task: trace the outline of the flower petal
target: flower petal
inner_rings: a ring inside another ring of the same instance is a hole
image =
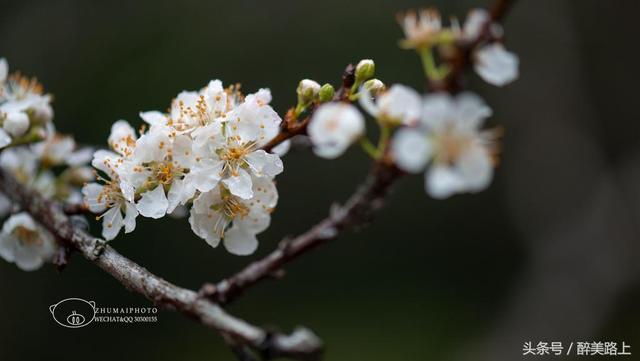
[[[425,133],[415,129],[403,128],[396,132],[392,140],[391,149],[392,155],[399,168],[411,173],[418,173],[424,169],[431,156],[432,151],[430,142]]]
[[[268,153],[263,150],[257,150],[247,155],[245,158],[254,175],[258,177],[266,176],[269,177],[274,177],[279,174],[283,172],[283,163],[279,156],[275,154]]]
[[[232,194],[243,199],[249,199],[253,197],[252,184],[252,180],[250,175],[246,171],[242,169],[238,169],[237,175],[226,178],[222,180],[222,181]]]
[[[141,198],[136,205],[139,212],[142,216],[157,219],[162,217],[166,214],[167,210],[169,204],[163,188],[161,184],[152,190],[142,193]]]
[[[474,68],[478,75],[484,79],[488,83],[498,86],[503,86],[517,79],[519,74],[519,60],[517,55],[508,51],[499,43],[494,43],[485,46],[476,51],[475,56]]]
[[[258,241],[255,235],[240,227],[234,226],[226,232],[223,242],[225,247],[230,253],[241,256],[249,255],[255,252],[258,246]]]
[[[119,232],[122,227],[123,222],[123,218],[119,207],[113,207],[106,212],[102,216],[103,221],[102,223],[103,227],[102,232],[102,236],[108,241],[113,239],[117,236]]]
[[[10,144],[12,142],[12,138],[10,136],[5,130],[1,129],[0,130],[0,148],[3,148]]]
[[[134,204],[130,203],[131,202],[126,202],[125,207],[125,216],[124,221],[125,233],[129,233],[135,230],[136,224],[136,217],[137,217],[139,213]]]
[[[103,212],[106,208],[106,200],[104,196],[101,196],[104,186],[97,183],[89,183],[82,187],[82,193],[84,197],[84,204],[88,207],[91,212],[95,213],[99,213]]]

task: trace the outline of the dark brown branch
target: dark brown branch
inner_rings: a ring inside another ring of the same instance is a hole
[[[292,108],[288,110],[281,124],[281,128],[279,134],[263,147],[262,149],[269,152],[276,146],[289,139],[295,136],[306,134],[306,130],[313,113],[314,107],[310,107],[307,115],[303,120],[298,120]],[[349,91],[355,80],[355,67],[350,63],[345,69],[342,76],[342,82],[341,86],[336,93],[334,97],[334,101],[344,101],[349,95]]]
[[[313,360],[320,357],[322,350],[322,343],[311,331],[301,328],[289,335],[278,333],[271,333],[228,314],[220,305],[201,297],[194,291],[177,286],[153,274],[141,266],[123,256],[103,241],[90,235],[83,228],[76,226],[64,212],[62,204],[46,199],[17,182],[13,176],[0,169],[0,190],[51,232],[68,247],[78,251],[86,258],[111,275],[129,290],[140,294],[161,307],[181,312],[200,323],[219,332],[228,340],[232,340],[237,347],[250,347],[266,357],[289,357],[304,360]]]
[[[304,233],[290,240],[283,240],[278,248],[262,259],[252,263],[243,270],[213,286],[207,284],[203,289],[208,288],[207,295],[222,304],[230,301],[240,294],[243,290],[264,279],[272,277],[289,261],[324,243],[336,238],[341,232],[367,223],[371,218],[374,212],[381,208],[391,185],[401,173],[398,169],[383,162],[375,163],[371,173],[361,187],[348,200],[344,206],[334,206],[331,210],[329,216]]]

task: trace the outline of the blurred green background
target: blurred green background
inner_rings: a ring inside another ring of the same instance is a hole
[[[490,189],[480,194],[456,196],[443,202],[430,199],[423,190],[421,176],[406,178],[397,184],[387,206],[369,228],[347,234],[290,265],[283,280],[263,282],[229,307],[231,312],[258,325],[277,325],[287,331],[299,323],[311,328],[327,342],[326,360],[520,360],[524,341],[625,341],[640,356],[639,220],[640,216],[640,122],[638,118],[637,82],[639,78],[636,19],[640,4],[633,1],[545,1],[518,1],[506,21],[507,46],[521,57],[521,80],[504,88],[491,87],[469,73],[468,84],[494,107],[494,123],[505,126],[502,161]],[[378,77],[388,84],[401,82],[423,90],[423,77],[416,55],[396,48],[401,34],[393,16],[399,10],[435,5],[445,14],[464,16],[470,7],[487,5],[481,1],[205,1],[0,1],[0,55],[8,58],[11,69],[37,76],[54,96],[55,122],[60,132],[73,133],[81,143],[105,145],[111,123],[121,118],[140,125],[139,110],[164,110],[179,90],[200,88],[213,78],[242,83],[245,93],[267,86],[273,91],[273,107],[282,113],[295,102],[296,83],[303,77],[336,84],[345,65],[363,58],[375,58]],[[93,300],[100,306],[147,306],[146,300],[125,290],[118,282],[76,255],[67,269],[59,274],[50,266],[33,273],[21,272],[15,265],[0,261],[0,360],[64,359],[69,360],[232,360],[232,354],[215,333],[173,312],[161,312],[157,324],[110,325],[97,323],[81,329],[64,329],[53,322],[47,307],[69,296]],[[191,233],[187,220],[153,220],[140,218],[136,231],[111,242],[117,250],[174,283],[196,289],[204,282],[217,281],[274,248],[284,235],[296,235],[326,215],[330,203],[344,200],[365,176],[369,160],[356,148],[336,161],[321,160],[305,150],[285,156],[285,172],[278,177],[280,200],[269,230],[262,234],[259,252],[249,257],[231,256],[223,248],[213,249]]]

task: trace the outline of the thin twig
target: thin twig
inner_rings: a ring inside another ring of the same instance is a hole
[[[322,343],[310,330],[299,328],[289,335],[278,333],[272,334],[227,313],[220,305],[201,297],[194,291],[177,286],[161,278],[120,254],[104,241],[90,235],[83,229],[73,223],[63,210],[63,205],[55,201],[45,199],[37,192],[29,189],[20,183],[9,173],[0,168],[0,190],[19,205],[67,246],[79,251],[84,257],[111,275],[129,290],[142,295],[160,307],[178,311],[234,340],[237,345],[251,347],[261,354],[271,357],[289,357],[302,360],[314,360],[320,357],[322,350]]]
[[[222,304],[229,302],[250,286],[264,279],[272,277],[284,264],[314,248],[335,238],[343,231],[363,224],[369,221],[374,212],[381,208],[391,185],[401,173],[398,169],[384,162],[377,162],[365,182],[343,206],[334,206],[331,210],[329,216],[304,233],[291,240],[284,240],[278,248],[262,259],[252,263],[244,269],[232,276],[221,281],[214,286],[210,285],[203,286],[204,293],[209,297]]]
[[[305,118],[301,120],[298,120],[294,112],[293,108],[289,109],[284,118],[281,124],[280,131],[272,140],[261,148],[269,153],[274,147],[291,138],[298,135],[302,135],[306,134],[307,127],[311,120],[316,105],[307,110],[307,114]],[[345,101],[349,95],[349,91],[355,80],[355,67],[350,63],[345,69],[342,76],[342,82],[334,97],[334,101]]]
[[[382,206],[385,197],[390,187],[400,173],[395,167],[388,165],[384,160],[375,164],[367,180],[343,207],[334,207],[330,215],[308,231],[291,240],[281,241],[281,246],[263,258],[250,264],[239,272],[215,284],[205,284],[201,291],[210,298],[222,304],[230,302],[247,288],[265,279],[272,278],[285,264],[319,245],[336,238],[341,231],[365,222],[371,214]],[[488,39],[491,35],[491,23],[501,21],[513,1],[507,0],[496,0],[490,11],[490,19],[484,24],[479,37],[469,43],[459,45],[458,57],[454,59],[449,59],[452,70],[448,76],[440,82],[429,84],[431,89],[452,92],[458,91],[461,73],[471,61],[470,52],[475,46]],[[337,93],[334,100],[344,100],[353,82],[354,67],[350,63],[343,74],[343,85]]]

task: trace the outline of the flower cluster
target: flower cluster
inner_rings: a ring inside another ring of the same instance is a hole
[[[141,118],[148,124],[148,130],[141,130],[139,136],[127,121],[121,120],[113,124],[108,141],[111,150],[99,150],[94,155],[92,165],[101,172],[99,182],[87,184],[83,189],[85,203],[92,212],[100,214],[103,224],[103,236],[108,240],[114,239],[124,225],[126,233],[134,230],[137,215],[156,219],[175,212],[177,208],[191,206],[189,221],[194,232],[214,248],[222,241],[229,252],[240,255],[251,254],[257,247],[256,235],[266,229],[270,222],[270,215],[277,202],[277,192],[273,178],[283,171],[283,163],[277,154],[268,153],[260,148],[278,134],[281,117],[270,107],[271,95],[267,88],[245,97],[239,92],[239,86],[223,87],[219,80],[214,80],[199,91],[182,91],[173,101],[167,113],[152,111],[140,113]]]
[[[457,41],[463,45],[470,43],[476,44],[472,54],[476,73],[488,83],[498,86],[503,86],[517,79],[518,73],[519,60],[516,55],[506,50],[502,44],[496,40],[502,36],[502,27],[498,24],[492,23],[488,12],[482,9],[473,9],[468,15],[462,27],[456,18],[452,18],[450,27],[443,27],[439,12],[434,9],[426,9],[419,12],[409,12],[399,16],[399,22],[405,34],[405,39],[401,40],[400,45],[408,49],[414,49],[422,56],[426,71],[430,77],[438,77],[438,69],[435,65],[432,52],[439,49],[443,57],[453,49],[449,46]],[[491,36],[483,36],[487,33]]]
[[[50,104],[51,98],[49,94],[43,94],[43,87],[34,79],[25,77],[18,73],[9,74],[7,61],[0,57],[0,148],[4,148],[10,144],[32,142],[37,139],[41,139],[49,128],[54,114]]]
[[[53,199],[72,205],[80,205],[83,201],[80,189],[85,183],[94,179],[93,170],[86,164],[91,160],[93,149],[78,147],[73,137],[57,133],[52,123],[53,112],[50,105],[50,95],[42,95],[42,86],[35,81],[17,74],[8,75],[8,68],[5,60],[0,58],[0,121],[2,125],[0,132],[0,147],[7,147],[0,154],[0,166],[2,170],[11,174],[19,182],[36,191],[46,198]],[[37,269],[45,262],[51,261],[57,247],[55,240],[51,233],[25,212],[9,215],[14,210],[8,196],[0,192],[0,218],[8,217],[0,233],[0,257],[9,262],[15,262],[18,267],[28,271]]]
[[[433,198],[446,198],[456,193],[477,192],[486,188],[490,183],[496,161],[498,130],[484,130],[484,122],[493,112],[477,95],[468,92],[453,96],[446,93],[430,93],[422,96],[409,87],[397,84],[372,93],[366,85],[372,79],[363,83],[356,95],[361,107],[375,119],[381,130],[379,149],[369,152],[375,158],[386,156],[399,168],[410,173],[425,172],[425,189]],[[316,155],[326,158],[337,158],[353,143],[359,139],[366,151],[372,146],[365,136],[365,118],[357,107],[347,102],[332,102],[320,105],[313,115],[308,131]]]
[[[51,132],[49,136],[43,141],[32,144],[13,147],[3,150],[0,154],[0,167],[5,171],[10,173],[20,182],[30,188],[39,192],[42,196],[60,201],[72,205],[81,205],[83,201],[80,189],[83,184],[94,179],[93,170],[86,165],[91,158],[93,151],[89,148],[78,148],[72,137]],[[15,262],[22,270],[33,270],[39,268],[43,262],[50,261],[54,251],[57,247],[53,237],[46,229],[25,213],[21,213],[10,216],[6,221],[0,236],[0,256],[10,262]],[[0,217],[6,217],[12,210],[12,205],[6,195],[0,193]]]

